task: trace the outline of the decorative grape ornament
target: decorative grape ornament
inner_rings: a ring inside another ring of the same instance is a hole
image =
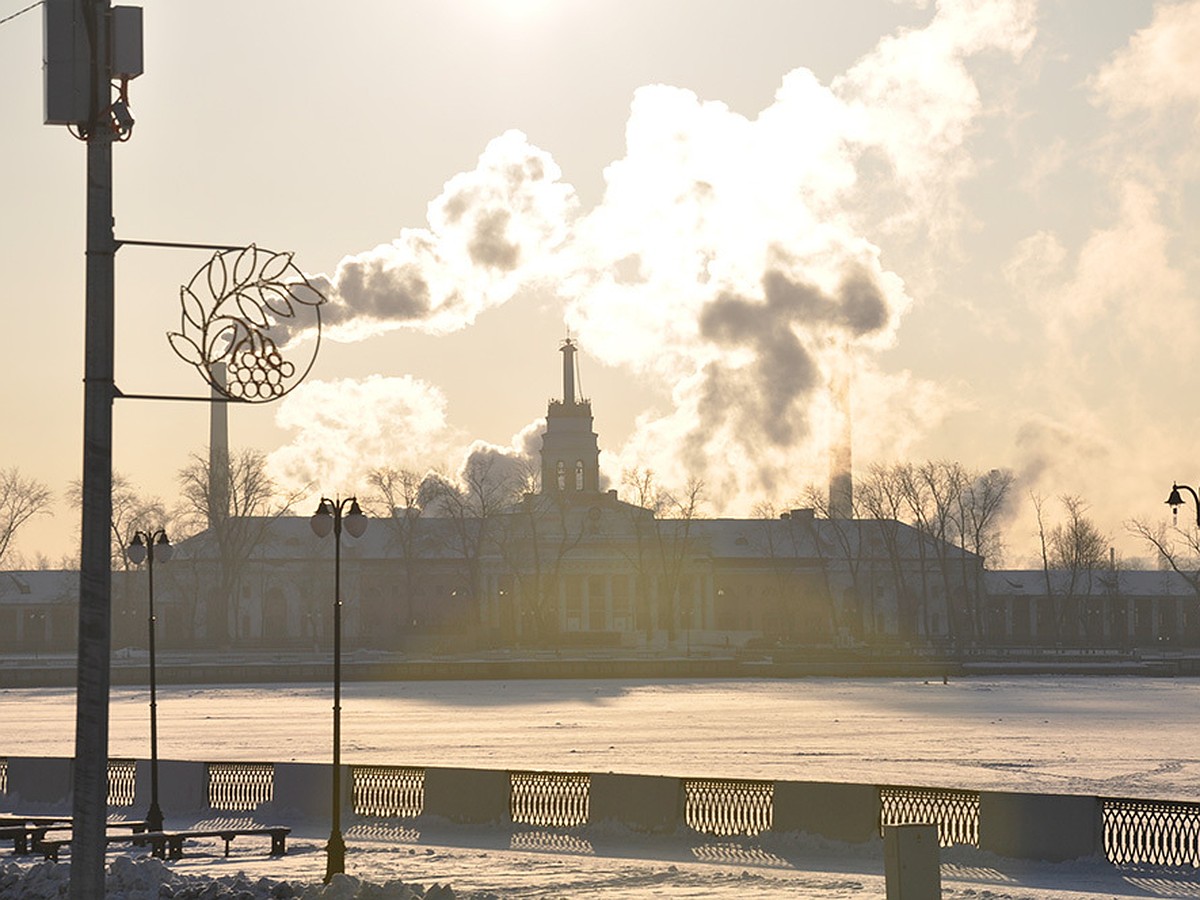
[[[218,251],[180,290],[181,331],[167,333],[174,353],[197,369],[210,386],[231,399],[249,402],[267,402],[284,396],[303,380],[314,363],[320,341],[320,306],[327,300],[293,263],[293,253],[263,250],[252,244],[244,248]],[[301,367],[283,357],[279,344],[286,343],[288,337],[311,327],[317,336],[307,362]]]

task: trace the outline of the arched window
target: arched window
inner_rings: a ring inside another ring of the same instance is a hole
[[[582,460],[577,460],[575,467],[575,491],[583,491],[584,487],[584,466]]]
[[[566,490],[565,462],[560,459],[557,463],[557,486],[560,491]]]

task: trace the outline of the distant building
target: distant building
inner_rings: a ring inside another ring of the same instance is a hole
[[[590,400],[578,396],[574,344],[564,341],[562,396],[549,402],[541,450],[539,488],[497,504],[492,494],[394,512],[390,519],[375,520],[361,539],[342,538],[343,633],[351,645],[396,648],[416,646],[739,646],[747,642],[852,645],[863,641],[938,641],[962,632],[982,594],[982,559],[931,538],[900,522],[816,518],[811,510],[794,510],[777,519],[665,518],[601,489],[599,449]],[[229,596],[214,597],[217,540],[207,531],[179,544],[172,562],[156,571],[158,609],[168,645],[209,643],[282,646],[324,641],[333,591],[332,541],[314,538],[304,517],[248,522],[257,538]]]
[[[898,521],[816,517],[811,509],[793,509],[774,519],[670,517],[627,501],[602,485],[591,401],[578,395],[573,341],[563,342],[562,396],[549,401],[535,488],[516,491],[504,475],[483,471],[467,492],[373,519],[362,538],[342,537],[343,635],[348,648],[464,650],[491,647],[739,647],[743,645],[970,649],[1033,647],[1200,648],[1200,593],[1177,573],[1130,571],[984,571],[982,558]],[[161,647],[327,647],[332,623],[333,541],[314,537],[307,516],[271,518],[220,517],[204,531],[177,544],[172,559],[155,567],[157,634]],[[69,651],[75,644],[78,572],[0,572],[0,649]],[[113,649],[145,646],[147,623],[146,573],[135,570],[113,573]],[[851,490],[836,465],[830,493]],[[219,548],[237,547],[237,560]]]
[[[984,577],[989,601],[984,641],[991,646],[1009,645],[1130,648],[1200,648],[1200,598],[1194,585],[1175,571],[1133,571],[1087,570],[1078,572],[1037,570],[988,572]]]
[[[31,652],[58,652],[74,650],[76,645],[79,580],[78,572],[46,570],[0,572],[0,652],[19,650]]]

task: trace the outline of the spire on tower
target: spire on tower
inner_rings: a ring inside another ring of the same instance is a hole
[[[574,355],[576,351],[576,346],[572,338],[567,337],[559,348],[563,355],[563,404],[572,407],[575,403],[575,372]]]

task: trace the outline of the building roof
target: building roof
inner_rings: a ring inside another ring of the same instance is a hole
[[[18,570],[0,572],[0,606],[24,606],[77,601],[79,593],[79,572],[72,570]]]
[[[1073,584],[1071,571],[1053,569],[1049,573],[1050,591],[1056,595],[1148,597],[1197,597],[1197,590],[1180,574],[1171,570],[1111,570],[1103,569],[1076,573]],[[1043,569],[990,571],[984,574],[986,592],[992,596],[1018,596],[1047,597],[1047,574]]]

